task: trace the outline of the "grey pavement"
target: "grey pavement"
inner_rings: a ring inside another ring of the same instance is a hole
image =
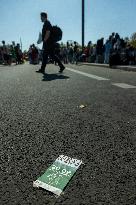
[[[113,66],[112,69],[118,69],[128,71],[132,71],[136,72],[136,65],[115,65],[117,66]],[[105,64],[93,63],[81,63],[84,65],[94,66],[101,67],[105,67],[111,69],[109,66],[109,64]]]
[[[67,65],[68,69],[65,70],[63,74],[58,74],[58,67],[53,65],[47,66],[45,75],[34,72],[40,67],[27,64],[7,67],[0,66],[0,205],[46,205],[54,205],[136,205],[136,88],[131,88],[119,87],[113,84],[119,83],[136,86],[136,73],[115,69],[108,69],[104,67],[81,65]],[[55,160],[60,154],[83,160],[84,164],[79,169],[64,190],[64,194],[57,198],[51,193],[43,189],[33,188],[33,183]],[[97,76],[107,80],[98,80]],[[85,105],[83,109],[78,106]]]

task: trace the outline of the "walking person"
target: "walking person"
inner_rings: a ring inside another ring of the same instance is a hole
[[[63,64],[61,62],[59,58],[55,53],[55,43],[54,39],[52,35],[52,26],[50,22],[48,21],[47,17],[47,13],[42,12],[41,15],[41,21],[44,23],[42,31],[43,50],[43,55],[41,68],[37,71],[35,72],[39,72],[44,74],[46,66],[48,60],[48,56],[52,57],[50,58],[52,59],[56,62],[57,62],[60,68],[59,72],[62,73],[65,68]]]
[[[31,55],[32,59],[32,64],[38,64],[38,57],[39,53],[37,48],[36,47],[34,43],[32,46],[32,51]]]
[[[70,47],[68,49],[68,60],[71,65],[73,62],[73,57],[74,51],[72,45],[70,45]]]
[[[67,48],[65,46],[63,49],[63,60],[64,64],[68,64],[68,55]]]
[[[17,45],[15,47],[16,63],[16,65],[23,63],[22,52],[20,46],[20,45],[18,42]]]
[[[29,63],[32,64],[32,46],[31,44],[28,51],[28,55]]]
[[[108,39],[105,44],[104,47],[105,47],[104,51],[105,49],[104,54],[104,62],[105,64],[109,64],[110,52],[111,54],[112,47],[112,43],[110,39]]]
[[[3,64],[6,65],[11,65],[10,54],[8,46],[6,46],[4,39],[2,42],[2,50],[3,60]]]
[[[76,63],[78,61],[76,60],[78,47],[77,42],[74,41],[73,56],[73,63]]]

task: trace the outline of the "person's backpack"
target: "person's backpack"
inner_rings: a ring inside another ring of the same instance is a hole
[[[57,26],[52,26],[52,30],[51,35],[54,42],[57,42],[61,40],[62,39],[62,35],[63,33],[61,29]]]

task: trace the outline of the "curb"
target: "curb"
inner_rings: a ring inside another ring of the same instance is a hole
[[[90,63],[81,63],[84,65],[93,66],[104,67],[114,69],[118,69],[127,71],[131,71],[136,72],[136,66],[115,66],[109,67],[109,65],[108,64],[104,64]]]

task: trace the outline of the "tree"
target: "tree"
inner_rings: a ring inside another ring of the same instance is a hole
[[[132,34],[130,39],[130,43],[135,49],[136,47],[136,32]]]
[[[134,40],[132,41],[136,40],[136,32],[132,34],[131,39],[132,40]]]
[[[124,41],[128,43],[130,41],[129,37],[125,37],[124,40]]]

